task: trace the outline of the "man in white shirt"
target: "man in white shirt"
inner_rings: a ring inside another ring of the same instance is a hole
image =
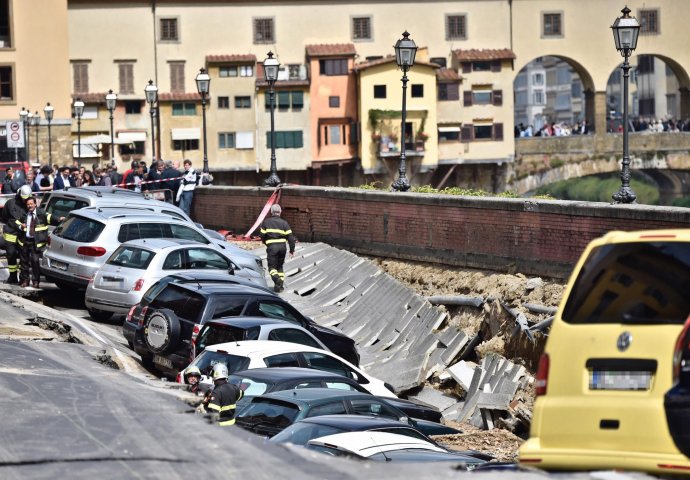
[[[194,191],[198,181],[198,174],[192,167],[192,163],[189,159],[185,159],[183,163],[184,167],[183,177],[179,186],[176,198],[179,204],[179,206],[187,215],[191,216],[191,209]]]

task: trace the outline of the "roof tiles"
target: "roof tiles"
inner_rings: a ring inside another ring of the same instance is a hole
[[[354,45],[350,43],[346,44],[324,44],[306,45],[306,53],[307,57],[317,57],[340,56],[352,56],[356,55],[356,50]]]
[[[253,54],[224,54],[220,55],[206,55],[206,64],[217,63],[256,63],[256,56]]]
[[[452,51],[458,61],[462,62],[473,61],[505,60],[510,59],[515,59],[516,56],[512,50],[508,49],[460,49]]]

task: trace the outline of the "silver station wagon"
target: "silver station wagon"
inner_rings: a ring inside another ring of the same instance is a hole
[[[265,278],[254,270],[243,268],[234,263],[230,257],[213,247],[189,240],[181,239],[140,239],[122,243],[96,273],[86,289],[85,302],[88,312],[93,319],[101,321],[106,320],[115,313],[126,314],[132,306],[139,303],[143,295],[152,285],[165,276],[176,273],[202,270],[207,271],[225,271],[229,275],[235,275],[251,281],[261,286],[266,286]]]

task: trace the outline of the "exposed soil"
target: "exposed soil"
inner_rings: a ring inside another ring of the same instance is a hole
[[[458,425],[463,434],[453,435],[433,436],[434,440],[452,450],[475,450],[492,455],[497,461],[508,462],[512,462],[517,460],[517,452],[523,440],[510,432],[502,429],[495,429],[488,431],[482,430],[467,424]]]

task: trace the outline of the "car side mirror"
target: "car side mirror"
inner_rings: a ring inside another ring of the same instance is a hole
[[[405,423],[411,423],[409,417],[405,416],[401,416],[400,418],[399,416],[399,421]]]
[[[231,275],[235,275],[235,272],[237,268],[231,261],[229,264],[228,271],[228,273]]]

